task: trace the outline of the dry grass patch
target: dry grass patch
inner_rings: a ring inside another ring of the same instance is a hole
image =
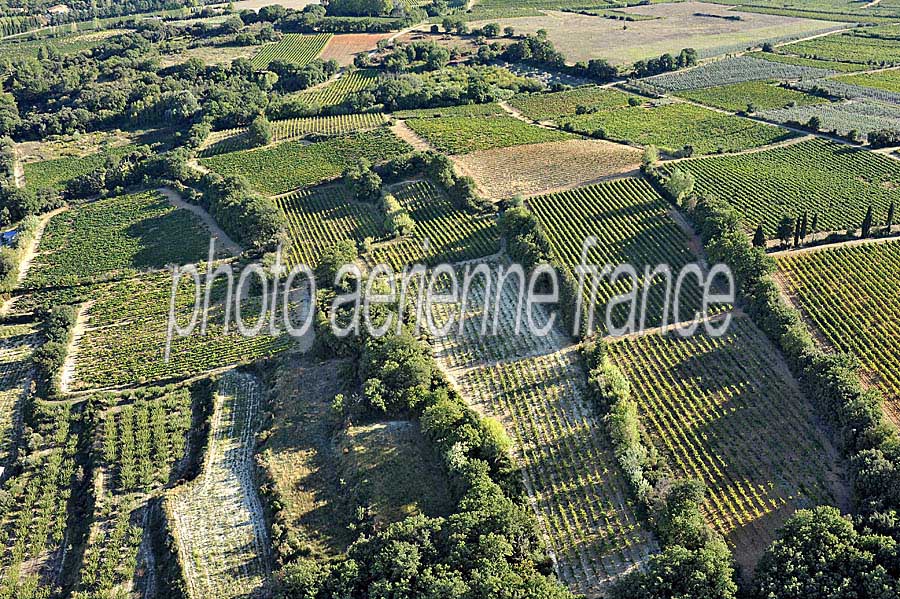
[[[639,166],[642,152],[633,148],[598,140],[568,140],[562,141],[486,150],[452,158],[462,172],[474,178],[483,194],[492,198],[505,198],[519,194],[528,196],[566,189],[628,174]]]

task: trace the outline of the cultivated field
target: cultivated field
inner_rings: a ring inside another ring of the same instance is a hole
[[[25,401],[31,391],[32,370],[31,355],[39,340],[36,324],[11,324],[0,326],[0,465],[6,466],[13,457],[13,444],[19,432]]]
[[[310,63],[317,57],[331,37],[331,34],[319,34],[309,35],[287,33],[280,41],[270,44],[264,45],[256,55],[252,58],[251,63],[254,67],[264,69],[275,60],[283,60],[302,65]]]
[[[200,164],[223,175],[243,175],[254,189],[269,195],[276,195],[298,188],[311,186],[339,176],[346,167],[360,159],[367,159],[372,162],[380,162],[400,155],[411,150],[410,146],[396,137],[388,129],[378,129],[369,133],[354,133],[311,144],[301,141],[288,141],[273,147],[235,152],[202,159]]]
[[[873,88],[883,90],[892,93],[900,94],[900,70],[889,70],[872,73],[859,74],[842,76],[837,78],[840,81],[849,84]]]
[[[740,56],[733,58],[728,58],[704,64],[695,68],[661,74],[640,81],[667,92],[676,92],[754,81],[819,79],[832,75],[835,71],[815,67],[775,62],[751,56]]]
[[[589,112],[618,109],[628,106],[629,99],[633,98],[640,101],[639,97],[616,90],[590,86],[586,86],[571,90],[549,93],[524,94],[513,97],[508,103],[530,119],[537,121],[553,120],[558,117],[575,115],[580,106]]]
[[[105,276],[133,274],[138,271],[161,268],[173,263],[187,264],[206,258],[209,250],[209,232],[196,216],[185,210],[176,209],[159,192],[142,192],[97,201],[72,208],[53,217],[45,228],[35,257],[23,285],[31,288],[49,285],[64,285]]]
[[[518,194],[526,196],[556,191],[594,182],[607,178],[633,173],[640,166],[641,154],[639,150],[599,140],[568,140],[478,151],[452,158],[462,174],[472,176],[485,196],[494,199],[508,198]]]
[[[900,129],[900,107],[877,102],[861,101],[851,101],[761,111],[758,116],[779,123],[795,123],[806,124],[813,116],[819,119],[821,131],[832,132],[842,135],[847,135],[853,131],[857,131],[857,140],[864,141],[867,133],[884,129],[895,130]]]
[[[767,15],[742,13],[740,21],[696,15],[701,13],[727,16],[731,14],[726,8],[713,4],[693,2],[671,3],[621,9],[626,13],[659,17],[654,19],[629,22],[624,30],[621,21],[592,16],[548,10],[541,16],[497,20],[501,26],[513,26],[517,32],[535,33],[539,29],[547,30],[549,38],[571,63],[600,57],[616,64],[629,64],[639,60],[658,56],[666,52],[677,54],[682,48],[693,47],[704,56],[713,56],[746,49],[766,41],[796,38],[835,28],[840,24],[824,21]],[[482,25],[489,21],[476,21],[473,25]]]
[[[488,215],[474,216],[455,206],[440,188],[426,180],[402,183],[389,189],[416,224],[411,236],[376,245],[368,259],[372,264],[388,263],[397,271],[406,265],[420,262],[430,266],[445,262],[458,262],[490,255],[499,250],[499,235],[493,217]]]
[[[896,39],[896,30],[883,37],[874,34],[877,28],[870,31],[858,32],[848,32],[790,44],[779,48],[778,52],[814,59],[870,65],[885,65],[900,64],[900,40]]]
[[[403,119],[422,118],[455,117],[480,117],[504,115],[507,114],[500,105],[496,103],[487,103],[485,104],[471,104],[459,105],[435,108],[429,108],[409,110],[400,110],[392,113],[392,116]]]
[[[378,80],[377,72],[370,70],[352,70],[341,75],[336,79],[326,84],[297,93],[293,97],[299,98],[308,105],[326,107],[341,104],[350,94],[375,87]]]
[[[605,265],[631,264],[642,274],[646,265],[652,269],[661,264],[668,264],[675,273],[684,265],[697,260],[689,248],[689,238],[668,214],[669,206],[643,179],[624,179],[530,199],[526,202],[543,226],[550,240],[554,255],[561,264],[573,270],[580,261],[583,241],[590,235],[598,236],[599,244],[589,251],[587,262],[601,269]],[[648,328],[662,323],[664,290],[661,279],[656,279],[650,289],[646,315]],[[696,284],[685,283],[679,318],[668,315],[667,323],[688,320],[699,302],[699,290]],[[605,276],[597,285],[597,306],[606,306],[611,298],[630,289],[627,277],[613,286]],[[613,314],[614,325],[622,326],[629,317],[617,310]],[[584,277],[584,293],[589,297],[593,277]],[[602,332],[603,312],[599,310],[595,326]]]
[[[900,243],[881,243],[837,248],[779,257],[779,269],[788,294],[814,326],[820,338],[839,350],[848,352],[859,358],[869,381],[885,393],[885,412],[895,424],[900,425],[900,349],[896,342],[900,312],[897,300],[900,296]]]
[[[835,450],[822,430],[812,405],[800,391],[775,348],[747,317],[737,316],[725,336],[714,338],[700,332],[686,339],[676,335],[648,335],[610,343],[608,352],[630,381],[641,419],[657,449],[663,453],[677,476],[700,479],[711,489],[705,508],[709,523],[729,541],[740,564],[751,569],[784,520],[797,509],[826,504],[846,507],[847,492]]]
[[[757,81],[750,81],[736,84],[679,92],[678,96],[709,106],[733,112],[747,111],[750,105],[756,111],[785,108],[791,106],[806,106],[827,103],[826,99],[777,85],[773,82]]]
[[[605,426],[597,417],[585,394],[583,369],[559,329],[553,329],[547,337],[538,337],[524,328],[521,334],[513,333],[516,295],[512,283],[504,286],[498,317],[498,336],[480,336],[477,331],[483,312],[483,281],[480,277],[472,290],[466,330],[462,335],[453,334],[436,340],[436,357],[469,403],[501,421],[514,442],[514,453],[520,463],[530,504],[539,518],[541,530],[549,545],[558,577],[573,591],[595,596],[622,574],[642,564],[657,547],[652,536],[636,516],[626,483],[616,464]],[[497,281],[491,284],[491,306]],[[536,318],[543,323],[546,316]]]
[[[480,150],[518,145],[557,141],[574,138],[569,134],[554,130],[546,129],[526,123],[512,117],[498,116],[500,117],[450,117],[431,119],[411,119],[405,122],[410,128],[440,151],[449,154],[464,154]]]
[[[797,135],[782,128],[754,122],[682,102],[666,102],[649,107],[637,106],[570,117],[563,122],[573,130],[587,134],[600,135],[607,139],[645,146],[651,144],[670,154],[686,146],[692,146],[694,154],[706,154],[735,152],[779,142]]]
[[[708,158],[679,162],[677,167],[694,175],[696,179],[695,187],[701,194],[720,198],[732,204],[744,220],[746,229],[751,232],[761,223],[768,237],[774,236],[778,224],[785,215],[795,219],[804,212],[818,216],[818,229],[822,231],[841,231],[860,227],[868,207],[873,205],[876,224],[883,221],[890,203],[900,200],[900,163],[877,154],[822,139],[815,139],[751,154]]]
[[[109,148],[101,152],[84,156],[67,156],[39,162],[25,162],[23,166],[26,184],[29,188],[36,189],[47,188],[57,190],[62,190],[67,182],[103,166],[108,157],[117,158],[132,150],[134,146],[122,146]]]
[[[189,597],[198,599],[209,597],[227,598],[251,596],[261,590],[271,575],[270,546],[262,507],[253,478],[254,435],[257,431],[263,388],[260,382],[251,375],[233,371],[224,375],[220,381],[210,428],[210,438],[203,470],[195,480],[169,494],[165,505],[187,584]]]
[[[354,57],[358,54],[371,51],[375,49],[378,41],[387,38],[391,34],[371,33],[361,33],[359,34],[337,34],[330,38],[318,57],[325,61],[335,60],[342,66],[348,66],[353,64]]]
[[[383,216],[373,204],[354,201],[349,192],[342,184],[298,191],[276,199],[277,204],[287,219],[290,239],[289,260],[292,264],[304,264],[314,268],[322,251],[342,240],[349,239],[360,245],[367,238],[379,239],[385,234],[382,225]]]

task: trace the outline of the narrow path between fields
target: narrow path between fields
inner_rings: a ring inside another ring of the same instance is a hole
[[[24,170],[18,150],[14,148],[13,157],[13,172],[14,186],[17,188],[24,188],[26,184]]]
[[[439,152],[434,146],[424,138],[420,136],[406,124],[405,120],[401,119],[397,119],[394,124],[390,126],[390,130],[398,137],[410,144],[414,149],[422,151],[428,151]]]
[[[76,314],[76,320],[72,330],[67,348],[64,362],[61,373],[60,384],[60,388],[63,394],[68,393],[69,387],[75,373],[76,359],[78,344],[85,333],[89,310],[96,300],[90,300],[80,305]]]
[[[239,256],[244,250],[225,233],[207,211],[198,205],[189,203],[183,200],[179,194],[171,188],[161,187],[157,191],[166,197],[169,202],[175,207],[189,211],[198,217],[205,225],[213,238],[217,240],[217,244],[222,247],[233,256]]]

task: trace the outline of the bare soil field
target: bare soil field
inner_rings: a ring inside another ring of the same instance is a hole
[[[527,196],[554,192],[611,178],[633,174],[640,164],[642,154],[640,150],[600,140],[568,140],[564,141],[502,148],[475,152],[466,155],[452,157],[461,173],[474,177],[482,194],[495,199],[507,198],[519,194]]]
[[[335,35],[329,40],[319,56],[324,61],[333,59],[343,66],[347,66],[353,63],[354,56],[360,53],[367,52],[375,49],[378,42],[379,41],[390,36],[390,34],[366,33],[358,34],[341,34]]]
[[[826,21],[750,13],[736,13],[721,5],[698,2],[667,3],[621,9],[625,12],[659,17],[653,20],[627,22],[592,16],[546,10],[544,16],[500,19],[500,27],[513,26],[517,33],[534,33],[540,29],[546,29],[549,38],[571,63],[595,58],[603,58],[615,64],[628,64],[669,52],[674,54],[687,47],[694,47],[703,57],[742,50],[769,40],[777,40],[785,37],[811,35],[833,28],[840,28],[841,24]],[[472,27],[483,26],[486,22],[471,22]],[[739,20],[723,18],[735,15]]]

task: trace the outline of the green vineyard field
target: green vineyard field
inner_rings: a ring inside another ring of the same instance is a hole
[[[254,67],[264,69],[275,60],[283,60],[302,65],[310,63],[317,57],[331,37],[331,34],[321,34],[309,35],[288,33],[279,41],[272,44],[264,45],[258,53],[252,58],[251,63]]]
[[[431,119],[411,119],[406,122],[416,133],[423,137],[440,151],[450,154],[463,154],[479,150],[520,145],[564,140],[575,138],[570,134],[535,126],[511,117],[499,116],[497,117],[450,117]]]

